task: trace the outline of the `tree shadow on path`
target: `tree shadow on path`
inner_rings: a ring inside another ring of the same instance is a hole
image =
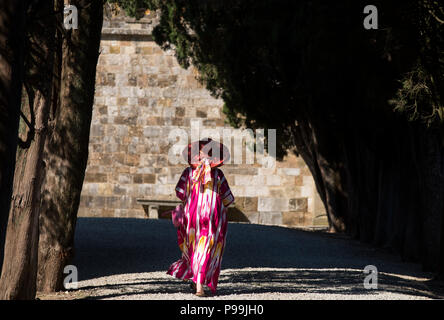
[[[422,298],[443,299],[443,291],[431,290],[430,285],[417,281],[402,279],[396,276],[388,275],[379,275],[379,284],[376,290],[365,289],[363,285],[363,275],[359,270],[333,271],[308,269],[302,270],[231,270],[224,270],[220,277],[220,282],[216,296],[211,298],[229,299],[237,295],[280,294],[302,294],[301,298],[313,299],[318,294],[320,298],[334,297],[338,295],[352,298],[367,299],[377,299],[379,293],[392,294],[395,298],[401,295]],[[188,283],[172,278],[152,277],[140,277],[129,282],[125,281],[97,286],[87,286],[81,289],[86,290],[101,289],[100,294],[89,297],[89,299],[114,299],[122,297],[132,299],[132,297],[148,295],[176,294],[187,293],[190,299],[194,298]]]
[[[307,292],[333,294],[367,295],[374,293],[364,288],[363,283],[365,276],[363,270],[366,265],[373,265],[377,267],[379,289],[393,293],[413,295],[432,298],[443,298],[444,294],[441,285],[427,280],[432,275],[422,272],[420,265],[402,262],[399,257],[338,235],[280,227],[248,224],[230,223],[228,229],[227,243],[223,259],[218,291],[220,297],[236,294],[248,294],[273,292],[288,293],[302,293]],[[180,254],[176,240],[176,230],[168,220],[105,218],[79,218],[76,230],[74,265],[78,268],[80,281],[107,276],[134,273],[166,272],[170,264],[179,258]],[[108,298],[133,295],[190,292],[188,284],[168,276],[164,278],[146,278],[142,276],[131,282],[122,282],[93,287],[86,287],[81,289],[114,289],[118,291],[94,298]]]

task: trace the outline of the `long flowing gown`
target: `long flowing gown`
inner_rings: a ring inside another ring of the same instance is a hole
[[[180,279],[190,279],[194,282],[208,285],[212,292],[216,291],[225,244],[227,231],[227,207],[235,200],[222,171],[217,168],[211,169],[211,180],[205,184],[199,181],[193,183],[192,176],[195,169],[188,167],[183,172],[176,186],[176,196],[184,202],[185,219],[183,224],[177,230],[179,248],[182,253],[182,257],[170,266],[166,273]]]

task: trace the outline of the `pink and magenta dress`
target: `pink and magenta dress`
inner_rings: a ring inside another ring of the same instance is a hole
[[[188,167],[183,172],[176,186],[176,196],[184,202],[184,224],[179,226],[177,231],[179,247],[182,253],[182,257],[170,266],[166,273],[180,279],[190,279],[195,283],[206,284],[214,294],[216,291],[225,244],[227,231],[227,207],[235,200],[222,170],[215,168],[203,170],[199,167],[195,169]]]

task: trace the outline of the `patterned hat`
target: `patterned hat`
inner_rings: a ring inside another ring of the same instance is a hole
[[[230,154],[228,148],[224,145],[209,138],[204,140],[195,141],[191,143],[183,150],[182,154],[185,160],[187,160],[192,168],[196,168],[200,162],[204,158],[208,158],[212,168],[222,166],[224,162],[228,161],[230,158]]]

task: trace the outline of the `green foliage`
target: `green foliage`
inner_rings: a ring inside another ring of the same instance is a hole
[[[139,18],[143,16],[143,12],[148,8],[151,7],[157,3],[159,1],[141,0],[108,0],[109,3],[119,4],[119,7],[123,8],[127,14],[128,15],[132,17],[136,17]]]
[[[399,44],[403,46],[398,53],[411,58],[406,68],[401,71],[398,80],[399,86],[393,97],[389,102],[396,112],[403,114],[410,121],[420,123],[430,128],[442,127],[444,120],[444,105],[443,101],[444,87],[444,20],[444,3],[438,1],[430,0],[409,1],[405,14],[395,25],[395,37],[400,39]],[[401,29],[403,24],[408,26],[405,30]],[[404,59],[400,55],[399,60]]]
[[[441,124],[444,120],[444,107],[436,98],[431,88],[434,86],[433,81],[433,77],[428,73],[424,69],[420,64],[415,69],[405,75],[404,79],[401,81],[401,87],[398,91],[396,97],[389,102],[394,106],[395,110],[404,114],[408,117],[409,121],[419,121],[426,124],[428,127]]]

